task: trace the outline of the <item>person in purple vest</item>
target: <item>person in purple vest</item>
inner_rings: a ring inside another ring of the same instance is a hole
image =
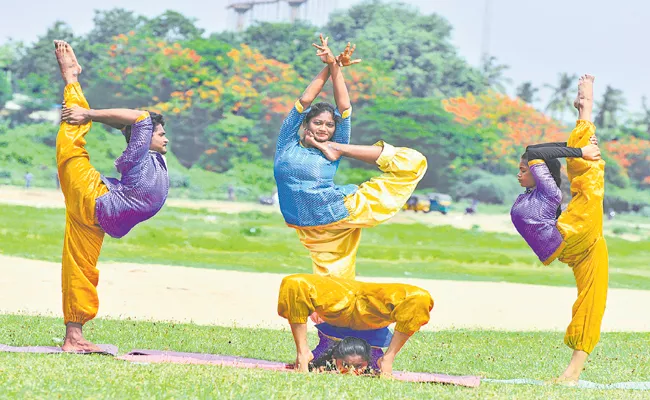
[[[55,53],[65,84],[61,122],[56,141],[56,160],[61,189],[64,195],[66,207],[66,224],[62,260],[62,289],[64,322],[66,326],[66,334],[62,349],[69,352],[81,352],[102,351],[83,337],[82,326],[97,315],[99,303],[96,288],[99,276],[97,264],[105,233],[116,238],[124,237],[135,225],[154,216],[166,202],[169,186],[169,181],[166,163],[163,156],[167,151],[168,140],[165,136],[164,121],[161,115],[151,112],[127,109],[110,109],[100,110],[90,109],[79,84],[78,77],[82,70],[70,45],[64,41],[54,40]],[[85,146],[85,136],[89,131],[93,121],[103,123],[123,130],[128,146],[115,162],[116,169],[121,175],[121,179],[103,177],[91,164]]]
[[[578,381],[587,358],[599,341],[601,324],[605,309],[608,286],[608,250],[603,234],[603,212],[605,162],[601,157],[594,125],[591,121],[593,101],[593,76],[585,75],[580,78],[577,98],[574,103],[579,112],[578,121],[567,142],[543,144],[528,146],[521,159],[518,181],[527,190],[516,199],[511,211],[511,218],[515,227],[545,266],[557,259],[572,268],[578,291],[578,297],[572,309],[572,319],[566,331],[564,343],[574,350],[570,363],[558,381],[573,383]],[[568,175],[572,197],[566,210],[562,212],[561,205],[562,201],[560,163],[557,158],[566,158]]]

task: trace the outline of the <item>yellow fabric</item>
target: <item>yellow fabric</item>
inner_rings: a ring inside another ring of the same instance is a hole
[[[396,322],[395,330],[410,335],[417,331],[429,321],[433,304],[433,300],[427,291],[415,286],[403,284],[368,283],[354,280],[308,274],[297,274],[285,277],[281,283],[278,301],[278,314],[292,323],[306,323],[309,316],[315,311],[326,322],[334,326],[363,330],[382,328]]]
[[[150,116],[149,112],[145,111],[144,111],[142,115],[141,115],[136,119],[135,123],[142,121]]]
[[[572,308],[572,321],[567,329],[564,341],[571,348],[591,353],[599,340],[601,324],[605,309],[608,285],[608,254],[607,247],[603,234],[604,161],[588,161],[581,158],[567,158],[567,169],[572,197],[567,209],[559,218],[557,226],[567,244],[558,259],[572,267],[578,290],[578,297]],[[591,122],[579,120],[568,141],[568,147],[582,147],[589,144],[589,138],[595,133],[595,127]]]
[[[66,211],[66,224],[62,260],[62,284],[63,310],[65,323],[72,322],[83,324],[96,316],[99,303],[96,288],[99,276],[99,272],[96,266],[104,236],[103,230],[95,223],[95,199],[109,191],[102,182],[99,174],[90,163],[88,154],[84,147],[86,143],[84,136],[90,130],[91,122],[84,125],[74,126],[62,121],[57,137],[56,146],[57,164],[61,189],[65,197]],[[64,92],[65,106],[78,105],[85,108],[89,106],[78,83],[66,85]]]
[[[347,219],[325,226],[309,228],[295,226],[299,239],[310,252],[314,273],[327,276],[334,276],[353,280],[356,275],[356,257],[361,237],[362,228],[375,226],[393,217],[404,205],[427,170],[427,159],[417,151],[407,148],[396,148],[384,142],[377,142],[376,146],[383,146],[382,152],[376,162],[383,174],[362,184],[355,193],[345,198],[345,205],[349,213]]]
[[[536,160],[532,160],[528,161],[528,165],[529,167],[534,165],[539,164],[545,163],[545,161],[540,159],[534,159]]]

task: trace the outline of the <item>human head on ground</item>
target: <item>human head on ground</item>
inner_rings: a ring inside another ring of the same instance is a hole
[[[521,186],[530,189],[534,188],[536,184],[529,167],[528,163],[529,161],[527,151],[521,157],[519,168],[519,172],[517,176],[519,182]],[[559,160],[555,159],[544,160],[558,188],[560,187],[562,181],[561,174],[561,164]],[[556,212],[557,218],[561,213],[561,205]]]
[[[310,110],[307,114],[303,122],[303,129],[300,134],[302,140],[303,140],[307,131],[312,132],[316,141],[321,142],[327,142],[332,138],[336,130],[336,126],[340,119],[335,114],[335,107],[331,104],[324,102],[320,102],[311,106]]]
[[[153,132],[152,141],[150,146],[150,150],[155,151],[163,155],[167,153],[167,146],[169,139],[165,136],[166,134],[164,127],[165,123],[164,118],[161,114],[149,111],[149,114],[152,122],[153,128]],[[124,136],[128,144],[131,137],[131,126],[127,126],[124,130]]]
[[[313,369],[317,370],[336,371],[340,373],[352,373],[357,375],[373,373],[370,367],[372,349],[368,342],[359,338],[348,336],[338,342],[320,357],[311,363]]]

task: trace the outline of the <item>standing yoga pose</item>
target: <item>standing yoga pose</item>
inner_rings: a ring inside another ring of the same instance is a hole
[[[593,104],[593,76],[585,75],[580,78],[578,96],[574,103],[579,112],[579,119],[567,143],[553,143],[529,146],[522,157],[518,177],[521,186],[526,187],[526,192],[518,197],[510,211],[513,224],[542,262],[547,265],[557,258],[572,267],[578,290],[578,297],[573,307],[571,322],[567,329],[564,341],[574,351],[568,367],[558,380],[574,382],[578,380],[587,358],[599,340],[601,324],[605,309],[608,284],[608,252],[603,233],[604,162],[601,158],[591,117]],[[567,169],[572,197],[566,210],[561,212],[562,195],[560,189],[560,157],[567,157]]]
[[[56,157],[61,189],[64,195],[66,207],[66,224],[62,260],[62,287],[64,322],[66,326],[66,334],[62,350],[71,352],[84,351],[101,351],[98,347],[85,339],[82,332],[83,325],[97,315],[99,303],[96,287],[99,279],[99,271],[96,267],[105,233],[116,238],[124,236],[137,224],[152,217],[162,208],[168,193],[169,181],[164,157],[168,140],[165,136],[164,123],[161,115],[144,111],[122,109],[90,110],[77,79],[81,69],[70,45],[63,41],[55,41],[55,53],[65,84],[62,118],[56,142]],[[126,149],[116,161],[115,166],[122,176],[121,180],[103,177],[91,164],[85,146],[85,136],[91,128],[92,120],[123,129],[128,143]]]
[[[302,243],[310,251],[314,273],[352,279],[356,277],[355,264],[362,228],[375,226],[389,219],[400,210],[426,172],[427,165],[425,157],[417,151],[406,148],[396,148],[387,143],[379,142],[372,146],[350,145],[351,120],[351,108],[350,99],[340,65],[351,65],[359,60],[349,61],[354,48],[349,47],[336,59],[327,45],[327,39],[321,38],[322,46],[314,45],[320,50],[317,54],[327,65],[314,79],[294,106],[282,125],[277,143],[274,167],[274,173],[277,184],[281,211],[288,226],[295,228]],[[337,186],[332,182],[342,156],[377,165],[383,174],[364,183],[359,188],[355,185]],[[326,103],[311,104],[321,91],[330,74],[333,83],[336,108]]]

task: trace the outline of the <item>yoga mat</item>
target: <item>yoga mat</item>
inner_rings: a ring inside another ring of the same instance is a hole
[[[30,353],[52,354],[61,353],[68,353],[63,351],[60,347],[50,346],[31,346],[17,347],[0,344],[0,352]],[[72,354],[98,354],[105,355],[116,356],[118,352],[118,348],[114,345],[106,344],[98,344],[97,346],[103,351],[89,352],[85,352],[69,353]]]
[[[269,361],[238,357],[199,353],[187,353],[167,351],[151,350],[134,350],[127,354],[119,357],[118,359],[132,362],[169,363],[194,364],[206,364],[226,366],[242,368],[256,368],[279,371],[286,371],[293,370],[293,365],[280,362]],[[405,372],[393,372],[394,379],[410,382],[422,382],[448,384],[470,387],[478,387],[480,384],[480,378],[476,376],[456,376],[440,374]]]
[[[568,387],[586,389],[615,389],[638,390],[650,390],[650,382],[623,382],[607,384],[603,384],[582,380],[581,380],[575,385],[567,385]],[[481,381],[492,383],[505,384],[518,384],[541,385],[552,385],[554,384],[542,381],[530,379],[511,379],[507,380],[489,379],[485,378]]]

